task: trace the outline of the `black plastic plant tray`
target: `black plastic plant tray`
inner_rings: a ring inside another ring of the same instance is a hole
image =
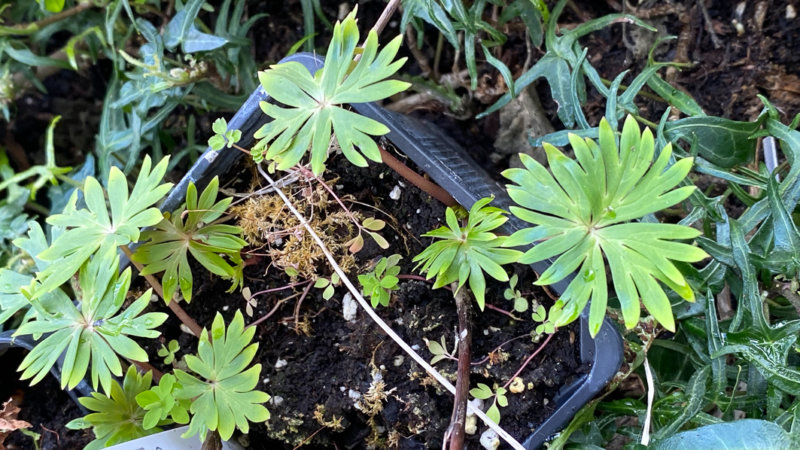
[[[433,124],[389,111],[374,103],[350,105],[359,113],[385,124],[392,131],[385,137],[390,141],[468,210],[480,198],[494,196],[493,205],[506,209],[511,205],[511,201],[503,187],[492,179],[461,147]],[[622,339],[612,322],[606,319],[595,339],[591,338],[588,327],[588,306],[581,315],[579,341],[581,362],[591,367],[589,372],[578,376],[576,380],[561,389],[553,400],[556,409],[522,444],[528,449],[536,449],[560,431],[568,423],[578,410],[599,393],[617,372],[623,360]],[[183,201],[188,183],[193,182],[201,189],[215,176],[225,173],[243,153],[228,149],[217,151],[208,148],[186,175],[175,187],[162,205],[162,211],[175,210]],[[247,148],[254,143],[253,134],[270,119],[259,108],[260,101],[269,101],[269,97],[259,85],[229,122],[228,128],[242,130],[241,146]],[[313,73],[323,66],[323,58],[309,53],[299,53],[283,59],[281,63],[292,61],[301,63]],[[509,234],[528,225],[512,216],[502,230]],[[538,273],[542,273],[553,261],[544,261],[531,266]],[[559,296],[566,288],[568,279],[550,287]]]

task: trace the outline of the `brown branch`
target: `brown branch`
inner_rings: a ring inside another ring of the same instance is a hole
[[[397,9],[400,4],[400,0],[390,0],[386,6],[378,19],[370,31],[375,31],[379,35],[383,30],[388,23],[391,17]]]
[[[412,170],[385,150],[381,145],[378,145],[381,155],[383,163],[391,168],[404,178],[422,190],[441,202],[446,206],[453,206],[457,204],[456,200],[446,191],[442,188],[434,183],[424,178]]]
[[[187,326],[194,335],[199,338],[202,333],[202,329],[194,319],[188,315],[184,309],[179,305],[177,301],[168,301],[168,307],[183,324]],[[163,289],[159,281],[151,275],[144,275],[145,278],[155,291],[166,303],[167,301],[164,297]],[[133,253],[127,245],[121,246],[123,251],[128,257],[140,273],[144,268],[142,264],[132,260]]]
[[[93,2],[87,0],[87,2],[79,4],[71,8],[52,15],[38,21],[32,23],[15,25],[11,27],[6,27],[5,31],[16,31],[21,35],[30,34],[43,28],[51,24],[73,16],[93,7]]]
[[[455,396],[453,409],[447,435],[449,436],[449,449],[454,450],[460,450],[464,448],[465,436],[465,424],[469,387],[469,379],[471,367],[471,330],[469,318],[470,299],[465,289],[458,290],[458,284],[454,283],[450,286],[453,290],[459,324],[457,337],[458,345],[458,365]]]

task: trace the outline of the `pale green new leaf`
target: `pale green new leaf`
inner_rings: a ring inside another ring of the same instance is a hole
[[[83,380],[91,364],[91,384],[96,390],[99,382],[105,393],[110,393],[113,386],[112,375],[123,376],[119,356],[136,361],[148,361],[147,353],[131,337],[156,338],[160,333],[154,330],[168,318],[165,313],[142,313],[150,302],[151,290],[147,291],[125,309],[121,311],[131,280],[130,268],[118,274],[119,259],[114,248],[97,255],[81,267],[79,275],[80,297],[77,307],[59,288],[54,291],[58,301],[46,303],[34,298],[30,301],[37,310],[36,319],[22,325],[14,335],[46,335],[25,358],[19,368],[23,380],[32,378],[31,384],[37,383],[45,376],[56,361],[63,354],[64,360],[61,377],[61,387],[71,389]]]
[[[436,278],[433,288],[438,288],[457,281],[459,290],[467,282],[481,310],[485,304],[485,281],[484,272],[500,281],[509,281],[508,275],[502,266],[517,261],[521,254],[519,251],[501,248],[507,238],[503,236],[498,236],[492,232],[508,220],[502,209],[487,206],[492,198],[485,198],[478,201],[471,207],[467,224],[461,227],[452,208],[446,209],[446,219],[447,225],[422,235],[426,237],[434,237],[442,240],[434,242],[413,259],[421,273],[425,273],[427,279]]]
[[[358,47],[360,37],[353,10],[341,23],[336,23],[324,66],[313,77],[301,63],[291,62],[275,65],[257,75],[267,94],[287,107],[262,102],[261,107],[272,120],[255,133],[255,138],[260,140],[252,151],[253,158],[259,163],[264,158],[278,162],[278,169],[285,170],[298,163],[311,147],[311,168],[316,175],[323,171],[332,134],[347,159],[357,166],[367,166],[365,157],[376,162],[382,162],[379,150],[372,137],[387,134],[390,130],[383,124],[345,109],[342,104],[380,101],[408,88],[410,83],[386,79],[396,73],[407,58],[394,60],[402,40],[401,35],[395,38],[378,53],[377,33],[370,31],[363,47]]]
[[[674,240],[690,240],[700,235],[700,231],[682,225],[638,222],[629,222],[684,201],[695,190],[693,186],[674,188],[683,181],[692,165],[692,158],[683,159],[669,166],[672,152],[668,144],[653,161],[655,147],[653,135],[648,128],[642,134],[635,120],[628,116],[617,145],[617,137],[605,119],[601,121],[598,141],[568,136],[576,159],[571,159],[550,144],[545,144],[549,170],[527,155],[520,155],[525,168],[509,169],[502,174],[514,183],[507,186],[509,195],[518,206],[511,206],[511,212],[521,219],[537,226],[517,231],[505,242],[505,246],[537,244],[524,253],[519,262],[528,264],[552,258],[556,261],[544,272],[536,283],[544,286],[560,281],[576,271],[576,275],[560,298],[565,307],[557,325],[562,326],[576,319],[591,297],[589,325],[593,336],[598,332],[605,314],[608,295],[605,263],[609,267],[614,288],[621,305],[623,317],[628,328],[635,326],[640,316],[640,299],[648,311],[668,329],[674,330],[674,322],[669,301],[659,281],[689,301],[694,301],[694,292],[672,261],[697,262],[708,256],[700,248]]]
[[[241,283],[242,271],[240,251],[247,243],[240,237],[241,229],[235,226],[213,223],[224,214],[233,199],[227,198],[215,203],[218,192],[218,180],[216,176],[198,198],[196,187],[191,182],[187,188],[186,203],[172,214],[171,218],[165,218],[152,229],[143,232],[141,238],[145,243],[139,247],[133,255],[132,260],[146,265],[140,274],[145,275],[163,272],[162,281],[165,302],[170,303],[179,287],[184,299],[188,302],[192,299],[193,278],[188,256],[190,254],[212,273],[226,279],[232,279],[235,287]]]
[[[47,222],[54,226],[63,227],[66,231],[57,238],[48,249],[39,254],[39,258],[52,263],[37,275],[42,285],[32,293],[34,298],[55,289],[71,278],[93,254],[139,241],[139,228],[156,225],[162,218],[160,211],[153,206],[170,190],[171,184],[160,184],[167,169],[168,157],[151,169],[151,159],[145,156],[137,181],[129,194],[127,179],[119,169],[111,167],[106,191],[95,178],[87,177],[82,191],[87,208],[77,208],[78,191],[73,194],[63,212],[48,218]]]
[[[213,321],[210,334],[205,329],[199,341],[197,356],[189,355],[185,358],[188,368],[201,378],[195,376],[181,370],[176,370],[175,374],[181,386],[176,392],[176,399],[192,399],[191,410],[192,415],[188,431],[182,435],[186,438],[200,433],[200,440],[204,440],[208,430],[217,430],[223,440],[229,440],[236,427],[244,433],[249,432],[249,422],[263,422],[269,419],[269,412],[262,404],[269,400],[269,395],[254,389],[258,383],[261,365],[257,364],[246,369],[253,359],[258,347],[258,343],[251,343],[255,332],[255,327],[245,328],[244,321],[241,311],[237,311],[235,317],[226,329],[222,316],[218,313]]]

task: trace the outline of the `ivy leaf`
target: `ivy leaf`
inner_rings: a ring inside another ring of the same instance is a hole
[[[261,84],[270,96],[288,108],[265,102],[261,103],[262,110],[273,119],[255,133],[255,138],[261,140],[251,152],[258,163],[264,158],[278,162],[278,169],[285,170],[299,163],[310,146],[312,171],[319,175],[324,169],[332,132],[346,158],[357,166],[367,166],[365,157],[376,162],[381,162],[380,152],[372,137],[388,134],[389,129],[383,124],[345,109],[342,104],[372,102],[387,98],[408,88],[410,83],[385,79],[395,74],[404,63],[406,58],[393,61],[401,44],[402,36],[395,38],[378,53],[377,33],[370,31],[363,48],[358,48],[359,36],[354,10],[340,23],[336,23],[324,66],[313,77],[301,63],[291,62],[275,65],[258,74]],[[357,53],[361,55],[359,61],[353,61]]]
[[[516,246],[538,243],[524,254],[519,262],[528,264],[559,256],[535,283],[541,285],[556,283],[578,269],[578,273],[562,295],[563,313],[555,325],[562,326],[576,319],[591,296],[589,327],[593,337],[599,331],[605,313],[608,295],[605,265],[607,261],[626,326],[632,329],[640,318],[640,299],[648,311],[666,328],[674,331],[674,321],[669,300],[658,281],[662,282],[688,301],[694,301],[694,292],[672,261],[696,262],[708,256],[702,249],[672,240],[696,238],[701,232],[692,228],[674,224],[629,222],[686,200],[695,188],[691,186],[671,190],[685,178],[692,165],[692,158],[685,158],[667,168],[672,155],[671,144],[664,147],[654,162],[654,137],[648,128],[641,134],[635,120],[629,116],[624,125],[619,145],[609,123],[604,119],[599,126],[599,142],[570,135],[569,139],[577,159],[571,159],[549,144],[545,145],[550,171],[527,155],[520,155],[525,168],[506,170],[503,175],[516,184],[507,185],[509,195],[519,206],[511,206],[511,212],[519,218],[537,226],[520,230],[507,239],[505,246]]]
[[[122,368],[117,355],[136,361],[148,361],[147,353],[131,337],[156,338],[160,333],[154,330],[168,318],[165,313],[156,312],[141,314],[150,302],[151,290],[147,291],[120,313],[131,281],[130,267],[118,275],[119,259],[114,248],[107,251],[96,255],[80,269],[79,282],[82,289],[80,301],[74,304],[59,288],[52,292],[56,300],[47,304],[34,298],[31,303],[37,311],[37,318],[22,325],[14,335],[32,335],[36,338],[48,334],[25,358],[19,368],[23,380],[32,378],[31,385],[45,377],[60,356],[64,359],[61,377],[61,387],[71,389],[83,380],[91,362],[91,384],[96,390],[99,382],[105,393],[110,393],[113,386],[112,375],[123,376]]]
[[[203,441],[208,430],[217,430],[223,440],[229,440],[235,428],[239,428],[244,434],[249,431],[249,422],[265,422],[269,417],[269,412],[261,404],[269,400],[269,395],[254,389],[258,383],[261,365],[257,364],[245,370],[254,358],[258,347],[258,343],[251,343],[255,332],[255,327],[245,328],[241,311],[237,311],[234,318],[226,330],[222,316],[218,313],[213,321],[210,334],[205,329],[200,338],[197,356],[187,354],[185,361],[189,369],[201,377],[201,379],[181,370],[174,371],[181,388],[176,391],[176,398],[184,400],[192,400],[190,411],[193,415],[187,432],[182,435],[184,438],[198,434]]]
[[[142,240],[149,241],[139,247],[133,255],[132,260],[146,265],[140,274],[145,275],[163,272],[162,280],[165,301],[169,304],[179,286],[184,299],[188,302],[192,299],[193,278],[188,257],[189,253],[208,270],[212,273],[226,279],[234,279],[234,288],[241,283],[242,272],[240,252],[247,242],[240,238],[241,228],[234,226],[214,223],[226,210],[233,199],[227,198],[215,203],[218,192],[218,179],[216,176],[198,198],[196,186],[191,182],[187,188],[185,205],[174,212],[170,219],[165,218],[152,229],[142,232]]]
[[[460,227],[453,208],[446,209],[446,219],[447,225],[422,235],[440,239],[429,246],[413,259],[421,273],[426,273],[426,279],[436,278],[433,288],[439,288],[457,280],[459,290],[469,279],[469,286],[479,307],[483,310],[485,303],[485,281],[484,272],[499,281],[509,281],[508,275],[502,266],[517,261],[521,254],[519,251],[501,248],[507,239],[492,232],[507,221],[502,209],[487,206],[492,198],[483,198],[475,203],[471,208],[466,226]]]
[[[78,192],[74,192],[63,212],[48,218],[47,223],[61,227],[67,230],[56,239],[49,248],[37,256],[41,259],[52,263],[37,275],[42,284],[32,294],[35,299],[43,293],[52,291],[71,278],[92,255],[110,248],[116,248],[139,240],[140,228],[155,225],[162,219],[161,211],[151,206],[161,200],[171,187],[170,183],[160,184],[167,168],[168,156],[151,170],[151,159],[145,156],[139,176],[129,196],[127,179],[118,168],[112,167],[109,176],[107,192],[111,211],[109,216],[104,190],[95,178],[87,177],[82,191],[87,208],[77,208]]]

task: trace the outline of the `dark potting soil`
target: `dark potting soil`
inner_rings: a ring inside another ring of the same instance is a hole
[[[59,381],[50,375],[34,386],[29,386],[27,381],[20,381],[16,369],[24,357],[24,350],[13,348],[3,354],[3,368],[0,372],[0,404],[12,397],[20,409],[17,419],[28,421],[32,426],[30,430],[41,435],[38,445],[43,450],[68,449],[81,449],[94,438],[82,430],[69,430],[64,426],[70,421],[85,415],[81,410],[59,385]],[[32,438],[24,435],[19,431],[15,431],[4,442],[7,449],[33,449],[35,446]]]
[[[283,304],[274,315],[258,326],[257,338],[260,344],[256,360],[262,367],[260,388],[274,397],[267,406],[273,417],[265,424],[253,424],[248,435],[239,438],[253,448],[290,448],[305,441],[307,448],[362,448],[368,444],[389,445],[405,448],[432,448],[440,446],[452,409],[452,396],[440,387],[359,309],[355,321],[344,320],[341,303],[347,289],[340,285],[331,300],[323,300],[321,289],[311,289],[297,312],[301,332],[296,331],[295,312],[296,298]],[[411,259],[431,241],[418,235],[441,225],[444,217],[444,207],[381,164],[359,169],[338,155],[325,175],[340,196],[352,195],[357,202],[374,206],[382,212],[348,201],[352,211],[386,220],[389,225],[381,232],[392,246],[384,251],[367,238],[365,248],[356,255],[358,268],[350,271],[351,280],[376,258],[398,253],[403,255],[401,274],[414,274]],[[521,441],[552,412],[555,405],[552,400],[558,389],[588,368],[581,366],[577,346],[577,326],[562,329],[520,374],[527,388],[521,394],[508,394],[509,406],[501,409],[503,427]],[[473,367],[470,386],[480,383],[504,385],[539,344],[532,342],[530,312],[518,313],[519,322],[492,310],[480,312],[473,308]],[[377,311],[401,337],[428,360],[432,358],[424,339],[439,341],[443,335],[451,351],[457,322],[452,294],[446,289],[432,290],[430,283],[403,279],[388,308],[378,307]],[[192,302],[184,307],[203,327],[208,325],[218,311],[229,321],[237,309],[244,309],[245,302],[240,292],[227,293],[229,282],[206,276],[198,267]],[[264,258],[245,268],[245,285],[253,292],[289,284],[289,278]],[[525,265],[513,268],[520,278],[517,288],[546,306],[552,303],[541,290],[533,288],[534,273]],[[171,318],[163,328],[164,340],[180,339],[182,351],[194,352],[197,340],[179,331],[177,321]],[[288,290],[260,296],[249,323],[268,313],[278,301],[294,293]],[[503,298],[504,283],[488,282],[487,303],[510,311],[511,302]],[[456,361],[444,360],[435,366],[455,383]],[[470,447],[477,447],[478,435],[486,428],[480,424],[477,434],[469,438]],[[318,263],[320,276],[331,274],[324,259]],[[399,187],[400,199],[392,200],[388,193]],[[155,345],[150,344],[149,354],[155,355]]]

